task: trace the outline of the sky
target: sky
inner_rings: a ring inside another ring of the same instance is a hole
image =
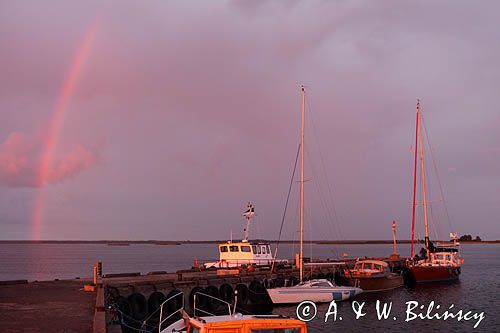
[[[411,204],[416,99],[420,99],[430,145],[425,145],[432,237],[446,238],[449,231],[500,240],[500,98],[500,33],[497,16],[500,6],[497,1],[386,1],[48,1],[1,1],[0,7],[0,239],[65,239],[196,240],[242,238],[245,221],[242,214],[248,201],[254,203],[257,215],[250,227],[251,237],[277,239],[300,137],[301,85],[306,87],[305,239],[391,239],[391,222],[396,219],[398,239],[410,238]],[[281,238],[298,238],[298,180],[295,176]],[[422,238],[422,216],[420,203],[416,235]]]

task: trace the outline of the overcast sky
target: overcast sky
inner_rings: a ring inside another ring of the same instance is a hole
[[[499,1],[201,1],[197,2],[175,1],[1,1],[0,10],[0,239],[222,239],[243,236],[243,212],[247,201],[254,202],[258,216],[250,230],[253,237],[277,238],[299,138],[300,120],[300,84],[306,85],[306,239],[391,239],[391,220],[398,220],[398,238],[410,238],[412,166],[416,98],[420,99],[434,158],[426,148],[433,232],[444,238],[452,229],[460,234],[480,235],[484,239],[500,239],[499,217],[500,197],[500,32],[498,20]],[[71,93],[46,181],[42,185],[35,178],[64,82],[79,49],[92,28],[94,36]],[[283,238],[297,237],[297,184],[294,180]],[[33,236],[33,212],[40,197],[44,208],[38,235]],[[451,221],[450,229],[439,187],[440,180]],[[422,236],[420,213],[418,235]]]

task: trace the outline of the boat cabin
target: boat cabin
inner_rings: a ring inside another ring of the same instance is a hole
[[[440,252],[436,252],[430,253],[431,261],[430,259],[430,264],[433,266],[446,266],[459,267],[463,263],[463,259],[460,256],[458,251],[438,251]]]
[[[205,268],[218,267],[222,268],[231,267],[237,267],[241,265],[270,265],[273,260],[270,243],[241,241],[242,242],[227,242],[218,244],[219,257],[219,261],[205,264]]]
[[[356,262],[353,270],[350,271],[355,272],[356,272],[368,274],[385,273],[391,272],[390,271],[388,263],[378,260],[362,260]]]

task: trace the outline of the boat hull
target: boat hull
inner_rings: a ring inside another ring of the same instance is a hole
[[[305,301],[311,301],[315,303],[325,303],[333,301],[342,301],[347,300],[362,292],[361,288],[351,287],[347,287],[329,288],[313,290],[309,288],[284,287],[280,288],[268,289],[267,291],[274,305],[275,304],[296,304]]]
[[[460,271],[460,267],[442,266],[414,266],[409,268],[412,275],[416,283],[434,282],[445,281],[454,281],[459,279]]]
[[[357,276],[347,277],[348,284],[351,286],[358,286],[365,292],[370,292],[390,290],[398,288],[404,286],[404,280],[402,276],[398,274],[393,273],[386,276]]]

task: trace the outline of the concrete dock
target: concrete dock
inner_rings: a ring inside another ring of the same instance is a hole
[[[84,284],[92,282],[89,280],[66,280],[62,281],[54,281],[34,282],[22,284],[0,285],[0,314],[1,332],[6,333],[28,332],[35,333],[57,333],[89,333],[93,331],[94,309],[96,302],[96,292],[83,292]]]

